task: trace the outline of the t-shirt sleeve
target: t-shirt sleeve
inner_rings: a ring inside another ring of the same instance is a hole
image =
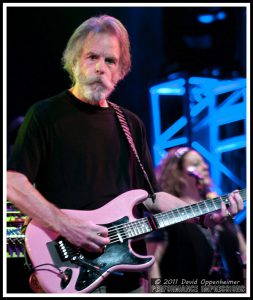
[[[30,182],[33,183],[36,181],[36,178],[43,160],[45,161],[45,126],[43,126],[41,119],[36,109],[36,105],[33,105],[28,111],[22,124],[19,130],[11,153],[9,158],[7,162],[7,170],[11,171],[15,171],[26,175]]]

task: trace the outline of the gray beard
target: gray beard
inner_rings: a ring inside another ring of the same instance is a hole
[[[77,84],[78,82],[80,96],[83,97],[89,101],[94,102],[100,102],[98,101],[107,99],[114,89],[114,84],[110,82],[104,81],[106,82],[102,82],[102,80],[94,76],[93,78],[87,78],[84,76],[80,74],[80,70],[78,65],[75,74]]]
[[[82,96],[86,99],[90,101],[94,101],[97,102],[101,100],[107,99],[107,96],[108,98],[112,91],[111,89],[111,91],[103,86],[99,84],[95,85],[97,86],[92,85],[88,85],[84,84],[86,85],[80,85],[80,91]]]
[[[81,96],[88,100],[88,101],[97,102],[101,100],[107,99],[114,89],[114,85],[109,86],[105,86],[103,83],[98,80],[97,83],[95,79],[91,79],[81,78],[79,77],[78,83],[80,96]]]

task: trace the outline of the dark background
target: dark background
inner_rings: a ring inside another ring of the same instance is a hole
[[[246,7],[211,7],[71,7],[7,7],[7,125],[20,115],[24,115],[30,105],[40,100],[59,93],[63,90],[70,87],[70,81],[67,74],[61,67],[61,56],[68,40],[75,28],[88,18],[95,15],[108,14],[120,19],[127,29],[129,33],[131,43],[132,65],[132,71],[118,86],[112,95],[111,100],[135,112],[144,122],[146,126],[150,145],[152,144],[149,98],[149,88],[153,85],[167,80],[169,75],[176,72],[187,72],[191,74],[210,76],[214,68],[219,68],[220,72],[219,76],[229,77],[234,76],[244,76],[246,65],[245,44],[246,32],[245,25]],[[221,10],[227,14],[226,20],[219,20],[210,24],[202,24],[197,21],[197,16],[202,13],[211,13],[215,14]],[[171,110],[173,116],[173,109],[172,105]]]

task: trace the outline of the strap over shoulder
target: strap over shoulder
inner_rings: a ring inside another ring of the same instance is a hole
[[[151,193],[152,194],[148,196],[154,201],[156,196],[153,188],[150,181],[148,176],[140,159],[133,140],[131,132],[124,114],[121,108],[116,104],[109,101],[108,102],[108,103],[114,110],[116,114],[120,124],[126,137],[129,144],[130,148],[132,151],[137,160],[140,167],[149,186]]]

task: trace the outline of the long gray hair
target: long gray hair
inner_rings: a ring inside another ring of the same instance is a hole
[[[80,58],[82,51],[84,42],[90,32],[97,33],[110,33],[114,35],[118,38],[120,47],[120,58],[119,63],[120,71],[120,77],[122,80],[131,69],[131,64],[130,45],[128,33],[125,27],[120,21],[113,17],[106,15],[91,18],[82,23],[74,32],[70,38],[64,51],[62,59],[63,68],[68,72],[73,84],[75,80],[72,68],[75,64]]]

